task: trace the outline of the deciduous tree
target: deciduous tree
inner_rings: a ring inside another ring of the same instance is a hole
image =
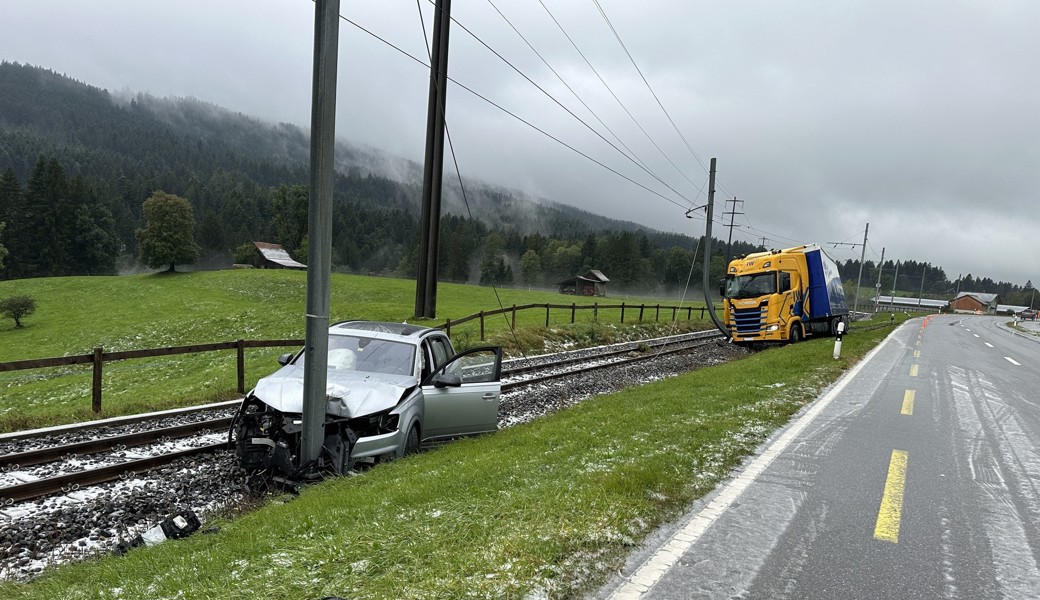
[[[135,232],[140,248],[140,257],[143,263],[151,268],[160,268],[168,265],[167,272],[175,272],[175,264],[192,264],[199,258],[200,250],[194,239],[195,221],[191,204],[184,198],[158,190],[143,203],[143,212],[147,225]]]
[[[25,296],[16,296],[0,300],[0,315],[12,318],[15,322],[16,328],[22,328],[21,319],[31,315],[35,312],[36,306],[35,300],[31,297]]]

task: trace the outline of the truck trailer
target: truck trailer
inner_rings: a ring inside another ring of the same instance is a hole
[[[724,309],[724,322],[735,343],[770,342],[796,342],[808,335],[837,335],[839,322],[847,329],[849,320],[849,312],[836,263],[816,243],[791,248],[751,254],[734,260],[728,265],[725,282],[721,290]]]

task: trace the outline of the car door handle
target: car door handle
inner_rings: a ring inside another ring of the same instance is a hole
[[[485,393],[482,397],[484,400],[489,401],[494,400],[498,398],[498,394],[494,393]]]

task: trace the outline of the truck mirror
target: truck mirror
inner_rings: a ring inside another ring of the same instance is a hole
[[[719,291],[719,293],[721,297],[725,297],[725,284],[720,284]]]

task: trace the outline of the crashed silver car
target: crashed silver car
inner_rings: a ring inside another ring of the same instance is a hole
[[[409,324],[349,320],[329,328],[327,394],[323,449],[317,463],[300,465],[305,354],[301,351],[279,357],[282,368],[262,380],[246,395],[232,427],[236,452],[243,468],[294,480],[306,473],[348,473],[357,463],[401,456],[418,451],[422,442],[477,434],[497,430],[501,367],[501,347],[478,348],[456,354],[448,337],[440,330]]]

